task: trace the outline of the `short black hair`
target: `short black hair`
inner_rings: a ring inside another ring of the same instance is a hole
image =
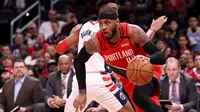
[[[19,58],[15,60],[13,64],[13,67],[15,63],[23,63],[26,68],[27,66],[24,60],[20,58]]]
[[[59,27],[59,25],[58,21],[52,21],[52,23],[56,23]]]
[[[96,7],[99,12],[99,10],[100,8],[105,5],[109,3],[116,3],[117,5],[117,1],[115,0],[98,0],[96,4]]]

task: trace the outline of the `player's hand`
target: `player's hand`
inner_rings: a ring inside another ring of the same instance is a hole
[[[79,33],[82,26],[82,24],[79,24],[74,27],[72,29],[70,33],[70,36],[72,34],[76,36],[79,36]]]
[[[166,16],[162,16],[160,17],[155,20],[153,18],[153,21],[152,21],[150,29],[157,31],[160,29],[167,20],[168,18]]]
[[[166,104],[165,107],[170,110],[172,111],[176,111],[181,110],[181,105],[179,104],[172,103],[174,104],[170,105]]]
[[[86,92],[80,92],[79,94],[74,101],[73,104],[76,109],[76,112],[78,112],[79,108],[81,110],[85,107],[86,103]],[[81,90],[80,89],[80,91],[81,91]],[[85,90],[84,89],[84,91],[85,91]]]
[[[136,61],[138,60],[139,61],[149,60],[149,58],[145,56],[141,55],[137,55],[132,59]]]
[[[98,112],[102,111],[98,108],[90,108],[85,111],[87,112]]]

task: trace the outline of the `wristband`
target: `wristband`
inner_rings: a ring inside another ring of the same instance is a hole
[[[154,28],[150,28],[150,30],[154,30],[152,31],[156,32],[156,29]]]
[[[68,47],[67,43],[65,39],[61,41],[56,45],[56,52],[59,53],[63,53],[69,49],[69,45]]]

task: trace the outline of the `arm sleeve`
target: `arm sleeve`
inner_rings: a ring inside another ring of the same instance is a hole
[[[161,52],[153,42],[149,41],[142,46],[142,47],[145,52],[151,56],[149,56],[150,60],[150,63],[155,64],[159,64],[160,65],[165,64],[166,60],[163,53]]]
[[[84,89],[86,89],[86,78],[85,80],[86,76],[86,71],[85,64],[89,59],[92,55],[88,53],[87,52],[85,47],[84,46],[76,57],[75,56],[74,63],[76,74],[77,79],[79,87],[79,90]]]

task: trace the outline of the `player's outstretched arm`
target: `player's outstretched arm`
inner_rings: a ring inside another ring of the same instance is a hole
[[[74,63],[76,74],[77,79],[79,87],[79,94],[76,98],[74,102],[74,105],[77,110],[80,106],[81,111],[85,106],[86,102],[86,71],[85,64],[89,59],[92,55],[94,53],[98,51],[96,41],[96,35],[93,35],[91,39],[89,40],[88,41],[84,47],[80,50],[79,54],[75,57],[74,62]]]
[[[70,33],[70,35],[61,41],[56,45],[56,52],[61,54],[68,50],[69,48],[77,44],[79,40],[79,33],[82,25],[80,24],[76,26],[75,26]]]
[[[155,20],[153,19],[152,23],[151,24],[150,28],[146,33],[146,35],[150,38],[148,39],[152,40],[155,34],[155,32],[157,32],[163,25],[167,20],[168,18],[166,16],[162,16],[160,17]]]
[[[164,55],[157,47],[153,42],[151,42],[145,33],[139,26],[135,25],[129,25],[129,30],[130,36],[132,40],[133,43],[137,43],[146,53],[150,55],[149,57],[149,61],[153,64],[165,64],[166,59],[165,59]]]

